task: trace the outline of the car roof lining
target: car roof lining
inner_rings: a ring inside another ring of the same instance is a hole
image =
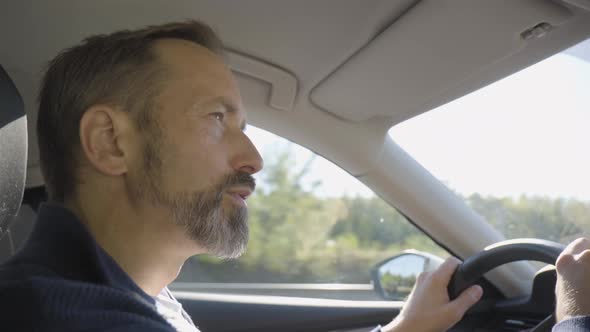
[[[504,1],[468,0],[422,1],[356,53],[312,90],[310,97],[317,106],[343,118],[357,122],[376,116],[394,116],[398,119],[414,115],[423,110],[422,105],[485,68],[526,49],[536,38],[525,39],[520,34],[542,23],[555,30],[574,17],[572,12],[557,3],[532,0],[512,1],[508,4]],[[496,24],[500,17],[502,24]],[[430,20],[424,25],[426,18]]]

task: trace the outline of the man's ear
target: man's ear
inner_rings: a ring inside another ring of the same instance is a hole
[[[88,161],[95,169],[104,174],[113,176],[122,175],[128,171],[128,159],[130,151],[125,151],[129,148],[122,143],[121,137],[125,135],[124,131],[129,130],[128,117],[121,112],[116,110],[109,106],[101,105],[96,105],[89,108],[82,116],[79,129],[81,146],[85,156]]]

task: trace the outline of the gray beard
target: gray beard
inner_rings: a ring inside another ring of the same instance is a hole
[[[147,144],[144,153],[144,168],[139,172],[137,177],[130,175],[127,184],[127,190],[133,204],[137,206],[142,203],[162,206],[168,210],[175,224],[184,228],[188,237],[210,254],[223,259],[236,259],[245,252],[249,237],[248,212],[246,207],[235,206],[232,202],[228,212],[222,205],[224,192],[233,185],[245,184],[254,189],[255,185],[254,179],[248,173],[241,173],[225,176],[220,183],[205,190],[190,192],[166,193],[162,188],[162,163],[157,150],[158,144]]]
[[[227,211],[222,207],[223,191],[208,191],[174,194],[172,197],[168,196],[166,200],[160,201],[162,205],[166,206],[171,212],[176,224],[184,227],[188,236],[202,247],[206,249],[208,253],[223,259],[234,259],[239,257],[245,252],[249,237],[248,217],[247,208],[235,206],[231,211]]]
[[[223,259],[234,259],[239,257],[245,252],[249,238],[248,215],[247,208],[239,206],[233,207],[231,211],[227,211],[222,206],[224,190],[218,187],[214,189],[192,192],[184,192],[171,194],[163,192],[154,182],[154,177],[146,176],[142,184],[136,183],[127,187],[135,205],[141,202],[165,207],[169,212],[175,224],[184,228],[188,237],[210,254]]]

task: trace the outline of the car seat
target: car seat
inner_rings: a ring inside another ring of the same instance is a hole
[[[19,211],[23,198],[24,193],[27,163],[27,121],[23,101],[17,89],[5,70],[0,65],[0,240],[3,240],[9,232],[9,227],[14,221]],[[3,242],[7,242],[5,238]]]

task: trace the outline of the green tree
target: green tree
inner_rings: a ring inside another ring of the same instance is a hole
[[[320,181],[306,187],[305,179],[314,160],[313,156],[300,168],[296,168],[289,145],[276,148],[271,155],[265,156],[266,166],[255,194],[248,200],[249,208],[250,242],[246,254],[237,261],[225,262],[204,255],[187,262],[180,279],[186,281],[239,282],[335,282],[365,283],[370,281],[369,271],[373,265],[406,249],[415,249],[443,256],[448,255],[440,247],[411,224],[393,208],[378,197],[351,197],[329,198],[316,196],[317,189],[322,185]],[[509,238],[526,237],[542,238],[566,243],[590,229],[590,203],[573,200],[522,196],[517,198],[487,197],[474,194],[465,198],[466,202],[492,225]]]
[[[545,239],[565,243],[569,242],[574,237],[582,235],[588,229],[590,217],[590,204],[574,200],[567,200],[559,198],[555,199],[547,197],[528,197],[523,195],[516,199],[510,198],[481,197],[477,193],[466,198],[468,204],[488,222],[496,228],[508,238],[517,238],[524,237]]]

